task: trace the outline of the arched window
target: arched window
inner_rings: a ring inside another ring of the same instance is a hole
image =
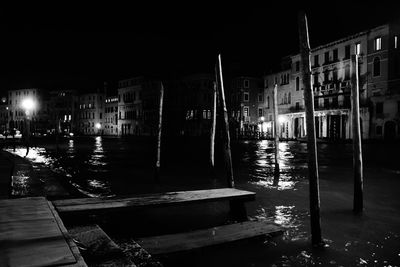
[[[285,92],[284,95],[283,104],[286,104],[287,102],[287,95]]]
[[[288,96],[288,104],[291,104],[291,94],[289,91]]]
[[[380,59],[379,57],[375,57],[373,61],[373,76],[380,76]]]

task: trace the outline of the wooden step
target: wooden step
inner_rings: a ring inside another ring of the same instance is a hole
[[[207,202],[225,200],[230,200],[239,202],[246,201],[250,201],[255,199],[255,193],[247,191],[230,188],[222,188],[218,189],[201,190],[189,191],[184,191],[161,193],[154,194],[136,195],[132,197],[118,198],[109,199],[93,198],[68,199],[64,200],[57,200],[53,202],[58,212],[62,213],[81,212],[95,212],[131,208],[162,207],[192,203]]]
[[[172,234],[145,238],[136,240],[139,244],[151,254],[157,255],[158,254],[165,254],[174,252],[190,250],[210,246],[236,241],[269,234],[282,232],[284,230],[277,225],[266,221],[247,221],[245,222],[226,225],[183,233]]]

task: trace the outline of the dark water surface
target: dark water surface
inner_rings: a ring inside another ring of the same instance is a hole
[[[245,141],[232,144],[235,181],[238,188],[257,192],[256,201],[247,204],[250,219],[266,219],[281,225],[286,230],[283,235],[267,239],[247,241],[191,252],[165,256],[159,259],[168,266],[376,266],[400,266],[400,175],[399,144],[368,144],[363,146],[365,174],[365,212],[361,217],[352,214],[353,187],[352,144],[318,144],[318,152],[320,177],[322,232],[327,245],[325,249],[313,249],[310,245],[310,237],[308,203],[307,156],[306,144],[295,142],[283,142],[279,145],[281,174],[277,185],[273,185],[274,153],[272,141]],[[58,154],[53,143],[43,140],[35,140],[35,147],[27,157],[35,162],[43,164],[64,177],[84,194],[91,196],[118,196],[139,193],[223,187],[225,183],[221,154],[217,154],[217,170],[213,174],[208,166],[208,139],[177,139],[163,145],[162,158],[162,175],[159,183],[154,182],[155,140],[146,138],[132,139],[89,137],[64,140]],[[131,214],[116,214],[109,218],[102,218],[102,226],[123,246],[128,244],[133,237],[176,232],[227,223],[227,204],[217,203],[186,208],[159,209]],[[17,154],[25,154],[25,149],[17,149]]]

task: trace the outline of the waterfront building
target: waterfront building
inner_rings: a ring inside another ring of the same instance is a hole
[[[96,92],[98,93],[92,93],[84,94],[79,96],[79,126],[78,130],[80,134],[87,135],[98,135],[104,133],[104,119],[105,97],[105,93]]]
[[[128,135],[154,135],[156,132],[158,118],[159,96],[161,82],[156,80],[148,79],[141,77],[136,77],[122,80],[118,82],[118,134],[123,136]]]
[[[317,138],[342,139],[352,138],[351,123],[351,85],[350,81],[353,71],[351,65],[351,56],[357,54],[359,59],[361,132],[363,139],[372,138],[384,138],[391,139],[400,137],[399,127],[400,93],[400,60],[397,39],[400,33],[399,23],[390,23],[314,48],[311,52],[312,86],[314,93],[316,132]],[[266,100],[264,104],[266,111],[265,121],[260,125],[259,130],[272,133],[273,119],[273,88],[277,83],[278,91],[278,109],[279,137],[288,139],[304,137],[306,133],[305,122],[304,104],[300,60],[300,54],[289,57],[290,64],[283,64],[284,68],[279,72],[264,76],[264,86],[266,93]]]
[[[227,102],[230,112],[230,118],[231,129],[235,130],[236,134],[248,136],[251,133],[256,132],[260,123],[264,121],[265,113],[265,96],[264,89],[262,85],[262,79],[256,77],[240,76],[232,79],[230,85],[227,90]]]
[[[118,135],[118,96],[108,96],[110,97],[106,97],[105,101],[104,118],[104,134],[107,135]]]
[[[181,102],[182,104],[181,109],[184,116],[184,122],[182,126],[182,134],[192,136],[199,136],[206,135],[210,132],[211,124],[211,116],[213,101],[213,83],[215,79],[213,75],[204,73],[199,73],[183,77],[180,82],[178,91],[182,98]]]
[[[29,88],[25,89],[8,90],[8,129],[17,129],[22,132],[24,130],[25,122],[27,118],[31,121],[30,125],[32,133],[37,132],[45,132],[48,128],[49,114],[50,112],[48,104],[48,100],[47,96],[44,91],[37,88]],[[22,107],[22,103],[27,99],[31,99],[30,100],[33,104],[32,110],[28,112]]]
[[[61,133],[66,134],[73,133],[77,130],[78,116],[78,97],[76,91],[72,90],[54,90],[49,92],[49,106],[51,110],[50,119],[51,124],[50,127],[51,132],[55,132],[57,127],[61,127],[60,128]]]

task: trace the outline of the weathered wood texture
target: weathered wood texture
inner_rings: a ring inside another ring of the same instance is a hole
[[[359,94],[359,70],[358,55],[353,55],[351,59],[352,76],[351,78],[352,88],[351,92],[352,104],[351,108],[352,114],[352,123],[353,145],[353,157],[354,179],[354,188],[353,211],[358,213],[363,211],[363,169],[361,132],[360,117]]]
[[[319,185],[318,159],[317,154],[316,134],[314,110],[314,100],[313,91],[311,87],[311,65],[310,61],[311,51],[309,41],[307,19],[305,13],[301,11],[298,18],[299,26],[299,37],[301,61],[301,71],[302,85],[304,89],[304,99],[306,122],[308,160],[309,183],[310,201],[310,215],[312,239],[312,245],[319,245],[323,243],[321,231],[320,206]]]
[[[67,231],[50,203],[44,197],[33,197],[20,199],[4,200],[0,200],[0,266],[56,266],[60,265],[67,266],[86,266],[74,244],[69,238]]]
[[[272,223],[264,221],[248,221],[242,223],[232,224],[194,231],[190,232],[158,236],[150,237],[136,240],[137,242],[151,254],[155,255],[160,254],[165,254],[174,252],[190,250],[198,248],[221,244],[268,234],[277,233],[283,231],[280,227]]]
[[[181,204],[186,204],[200,202],[207,202],[223,200],[236,200],[249,201],[255,199],[255,193],[247,191],[230,188],[222,188],[218,189],[170,192],[155,194],[137,195],[132,197],[112,199],[90,198],[59,200],[53,202],[58,212],[64,213],[73,212],[93,212],[117,209],[132,208],[157,207],[169,206]]]

